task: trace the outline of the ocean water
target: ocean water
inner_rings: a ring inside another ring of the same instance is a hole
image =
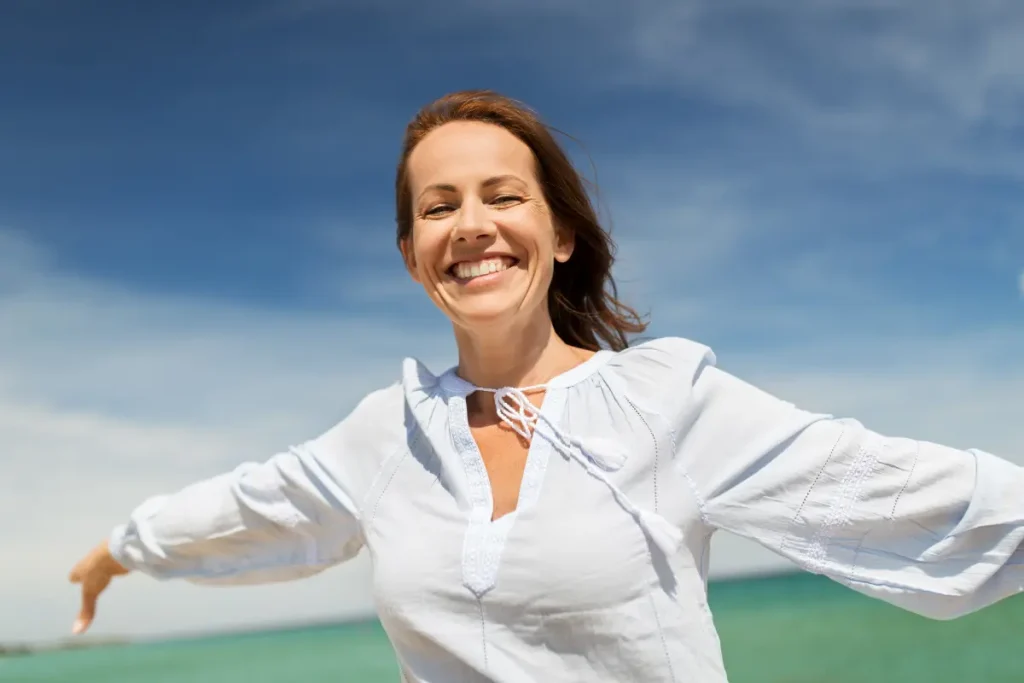
[[[805,574],[712,583],[709,593],[732,683],[1024,683],[1024,598],[1016,597],[959,620],[940,622],[927,620],[862,596],[822,578]],[[14,683],[357,683],[398,682],[398,675],[390,645],[378,622],[365,622],[131,645],[0,658],[0,681]]]

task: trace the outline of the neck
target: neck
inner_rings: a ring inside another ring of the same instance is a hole
[[[593,352],[568,345],[557,335],[549,318],[543,317],[513,329],[487,330],[481,331],[456,328],[455,333],[459,354],[458,375],[478,387],[490,388],[531,386],[541,384],[579,364],[591,356]]]

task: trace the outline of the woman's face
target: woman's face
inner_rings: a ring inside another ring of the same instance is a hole
[[[407,160],[413,211],[413,230],[401,247],[409,273],[456,326],[469,330],[527,324],[533,316],[547,315],[546,301],[555,261],[567,261],[572,252],[572,238],[556,228],[535,173],[535,161],[531,149],[500,126],[477,122],[451,122],[431,131],[415,148]]]

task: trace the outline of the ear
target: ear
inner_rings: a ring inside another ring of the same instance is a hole
[[[412,279],[416,282],[421,283],[417,272],[417,266],[412,241],[411,234],[400,241],[399,246],[407,271]]]
[[[575,235],[573,231],[566,229],[556,227],[554,255],[555,260],[561,263],[565,263],[569,260],[574,250],[575,244]]]

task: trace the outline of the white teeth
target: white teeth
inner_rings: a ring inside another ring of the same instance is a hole
[[[460,279],[469,279],[506,270],[512,265],[513,260],[506,257],[496,257],[474,262],[462,262],[455,265],[452,272]]]

